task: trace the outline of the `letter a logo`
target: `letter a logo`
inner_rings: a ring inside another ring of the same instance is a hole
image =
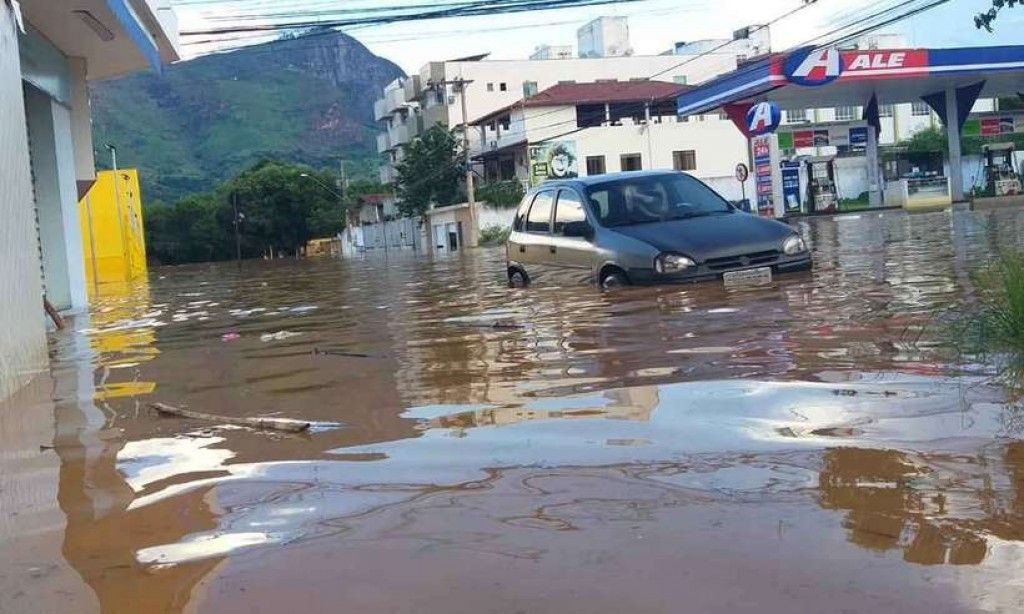
[[[838,78],[842,71],[842,65],[840,53],[835,48],[820,49],[806,48],[795,52],[786,59],[784,67],[785,74],[789,81],[798,85],[811,86],[824,85]]]

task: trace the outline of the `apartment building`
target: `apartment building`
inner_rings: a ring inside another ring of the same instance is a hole
[[[87,302],[78,198],[96,180],[87,81],[159,66],[178,59],[177,22],[168,0],[22,0],[18,2],[0,2],[0,219],[0,283],[5,301],[0,313],[0,399],[6,398],[46,365],[45,315],[42,300],[43,293],[58,310],[84,309]]]

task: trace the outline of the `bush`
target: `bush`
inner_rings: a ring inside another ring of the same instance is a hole
[[[1020,357],[1024,357],[1024,253],[1016,252],[1003,255],[994,265],[980,275],[978,279],[982,294],[981,307],[976,319],[981,337],[986,345],[995,349],[1014,352]]]
[[[518,205],[522,199],[525,193],[522,184],[517,180],[509,180],[507,181],[493,182],[480,186],[477,190],[475,196],[478,201],[486,202],[493,206],[505,208],[514,207]]]
[[[505,243],[509,236],[511,231],[511,227],[506,227],[495,225],[491,225],[480,230],[479,245],[483,247],[501,245]]]
[[[994,365],[1013,400],[1024,398],[1024,252],[1005,253],[994,263],[975,277],[980,296],[973,308],[966,310],[956,318],[955,330],[957,334],[958,350],[972,362],[978,359]]]

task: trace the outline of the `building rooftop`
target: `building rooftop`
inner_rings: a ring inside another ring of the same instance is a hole
[[[639,80],[635,81],[603,81],[583,83],[568,82],[557,84],[531,97],[499,109],[470,122],[473,125],[478,125],[508,113],[515,108],[623,103],[649,101],[659,101],[673,98],[690,89],[690,86],[668,82],[651,80]]]

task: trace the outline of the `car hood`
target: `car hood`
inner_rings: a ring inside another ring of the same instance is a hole
[[[728,214],[610,228],[609,230],[644,242],[663,252],[679,252],[701,261],[711,258],[726,257],[780,249],[784,239],[795,233],[794,229],[778,221],[740,212]]]

